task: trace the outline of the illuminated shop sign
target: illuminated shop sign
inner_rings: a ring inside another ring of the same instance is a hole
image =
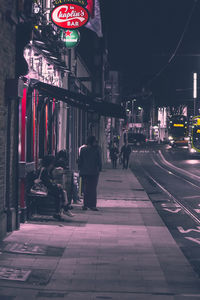
[[[196,125],[200,125],[200,118],[199,117],[195,117],[193,120],[193,124]]]
[[[53,3],[55,6],[61,5],[64,4],[75,4],[83,6],[87,6],[88,2],[87,4],[87,0],[54,0]]]
[[[68,30],[66,31],[62,31],[61,38],[62,40],[65,44],[67,48],[73,48],[77,46],[80,41],[80,34],[78,30]]]
[[[88,12],[84,7],[74,4],[64,4],[62,5],[57,6],[59,7],[55,7],[51,13],[51,16],[53,23],[59,27],[67,29],[76,29],[83,26],[84,25],[88,22],[89,16]]]
[[[174,127],[184,127],[184,124],[173,124]]]

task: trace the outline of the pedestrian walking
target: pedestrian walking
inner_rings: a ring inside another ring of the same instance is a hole
[[[87,140],[87,145],[84,147],[82,147],[80,153],[78,161],[78,166],[80,174],[83,180],[82,182],[83,186],[84,201],[83,210],[87,210],[88,208],[95,211],[98,211],[97,206],[96,208],[97,202],[97,186],[98,182],[99,174],[102,168],[101,154],[101,150],[97,143],[95,136],[90,136]]]
[[[131,153],[131,149],[130,145],[127,144],[127,142],[125,142],[121,149],[120,153],[120,157],[122,157],[122,159],[123,169],[127,169],[129,165],[129,158]]]
[[[112,166],[115,170],[117,167],[117,162],[119,151],[116,145],[117,144],[113,144],[113,146],[111,146],[110,151],[110,157],[112,164]]]

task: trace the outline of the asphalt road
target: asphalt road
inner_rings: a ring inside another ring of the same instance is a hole
[[[141,183],[162,218],[179,246],[199,276],[200,276],[200,157],[193,157],[189,155],[187,148],[177,148],[173,149],[167,145],[155,145],[157,144],[133,149],[130,161],[130,167]]]

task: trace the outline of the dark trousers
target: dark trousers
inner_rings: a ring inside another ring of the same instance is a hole
[[[129,160],[129,156],[123,156],[123,161],[122,159],[123,165],[123,169],[127,169],[128,168]]]
[[[112,166],[115,170],[117,167],[117,159],[112,159]]]
[[[53,197],[54,197],[55,201],[55,208],[57,213],[59,213],[61,209],[62,208],[64,207],[65,199],[65,198],[62,188],[55,186],[51,187],[48,191],[48,194]]]
[[[84,206],[91,208],[94,207],[92,208],[96,207],[97,201],[97,187],[99,175],[86,175],[82,176],[83,191],[84,195]]]

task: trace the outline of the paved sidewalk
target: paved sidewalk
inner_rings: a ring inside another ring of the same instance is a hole
[[[98,206],[101,210],[97,212],[89,211],[82,211],[79,204],[74,209],[76,216],[67,222],[58,222],[48,219],[42,222],[31,222],[21,225],[21,229],[13,233],[6,238],[1,246],[0,261],[0,276],[8,279],[0,279],[0,300],[47,299],[92,300],[101,299],[126,300],[143,300],[200,299],[200,280],[194,272],[158,215],[146,193],[130,170],[110,169],[106,168],[101,174],[98,189]],[[12,281],[7,278],[14,276],[9,274],[16,274],[17,278],[25,281]],[[15,252],[24,250],[24,254]],[[2,266],[8,268],[3,270]]]

